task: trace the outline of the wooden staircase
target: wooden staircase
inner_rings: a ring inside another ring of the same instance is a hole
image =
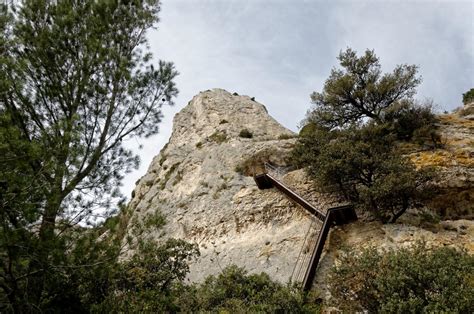
[[[307,201],[297,193],[291,189],[273,175],[266,172],[254,176],[254,179],[259,189],[269,189],[275,187],[293,201],[301,206],[320,221],[323,223],[317,239],[313,248],[310,260],[306,270],[302,284],[302,289],[306,291],[310,290],[316,274],[317,267],[323,251],[324,245],[332,225],[343,225],[357,220],[357,216],[354,209],[353,205],[340,206],[328,209],[326,215],[321,211]]]

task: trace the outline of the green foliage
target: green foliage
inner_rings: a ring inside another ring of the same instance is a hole
[[[338,191],[348,200],[354,202],[377,218],[384,222],[394,222],[411,206],[417,205],[431,196],[432,187],[429,183],[433,176],[432,170],[424,169],[417,171],[412,163],[401,155],[395,148],[398,141],[415,141],[419,144],[432,143],[434,148],[440,146],[440,137],[437,133],[435,124],[436,120],[430,103],[419,105],[412,98],[420,81],[416,76],[417,70],[416,66],[400,65],[391,73],[382,75],[379,62],[373,51],[367,50],[363,56],[357,57],[355,51],[348,49],[339,55],[339,60],[343,70],[333,69],[330,76],[326,82],[322,93],[312,93],[312,98],[315,108],[307,114],[303,127],[300,132],[299,140],[292,153],[292,160],[296,166],[306,167],[307,172],[317,185],[330,192]]]
[[[26,303],[17,308],[22,311],[42,309],[54,312],[129,312],[152,311],[171,311],[175,308],[174,301],[181,292],[175,288],[183,282],[184,278],[189,271],[188,261],[199,255],[197,246],[180,240],[170,239],[164,242],[150,240],[150,234],[160,229],[164,224],[164,219],[159,211],[147,215],[140,221],[129,223],[127,209],[121,215],[111,218],[102,226],[94,228],[79,228],[65,231],[63,238],[63,245],[69,248],[66,256],[57,256],[57,264],[49,270],[44,285],[46,296],[38,307],[32,308]],[[133,241],[127,241],[128,257],[125,261],[119,263],[119,256],[124,256],[123,243],[125,227],[134,235]],[[14,305],[4,300],[5,295],[0,294],[2,311],[11,311]]]
[[[171,176],[180,164],[180,162],[176,162],[178,163],[173,164],[170,168],[166,173],[164,179],[160,184],[160,189],[164,189],[167,183]]]
[[[466,104],[470,102],[474,101],[474,88],[471,88],[470,90],[463,94],[463,103]]]
[[[432,187],[429,183],[433,176],[432,172],[427,169],[417,171],[412,163],[393,149],[395,136],[391,132],[389,127],[370,124],[364,127],[335,131],[319,129],[310,135],[300,139],[293,152],[293,158],[295,163],[306,166],[307,173],[314,179],[318,186],[329,191],[337,190],[348,200],[357,204],[383,222],[395,222],[409,207],[417,204],[431,195]]]
[[[189,271],[188,261],[192,258],[199,255],[196,245],[190,244],[181,240],[169,239],[162,245],[149,241],[139,242],[138,250],[129,261],[117,265],[114,272],[110,274],[110,283],[105,298],[98,304],[92,306],[93,312],[125,312],[129,313],[144,312],[164,312],[175,311],[179,309],[174,300],[180,293],[177,284],[182,282]]]
[[[195,144],[196,148],[200,149],[201,147],[202,149],[202,144],[203,146],[202,142],[198,142],[197,144],[196,142],[196,146]]]
[[[246,158],[243,161],[236,165],[234,170],[238,173],[247,176],[252,176],[256,174],[264,171],[264,163],[268,162],[272,156],[276,156],[279,152],[275,150],[270,148],[266,148],[259,151],[253,155]]]
[[[398,139],[408,141],[412,140],[419,144],[423,144],[431,142],[434,147],[440,146],[441,142],[440,136],[437,132],[437,128],[434,124],[438,121],[433,113],[433,106],[431,103],[419,104],[403,101],[388,110],[385,115],[385,120],[392,128]]]
[[[155,211],[155,213],[153,214],[149,214],[143,218],[144,226],[146,229],[155,228],[159,228],[165,225],[166,221],[164,216],[162,215],[160,211]]]
[[[315,107],[308,115],[307,122],[313,122],[331,129],[337,127],[345,127],[352,124],[362,123],[364,118],[370,118],[379,123],[384,121],[385,111],[401,101],[410,101],[415,92],[415,88],[422,80],[416,76],[418,68],[414,65],[398,65],[391,73],[381,74],[381,67],[378,59],[373,51],[367,49],[364,55],[359,57],[354,50],[349,48],[345,51],[340,53],[338,59],[343,70],[333,68],[329,77],[326,81],[322,93],[315,92],[310,96]]]
[[[227,141],[227,135],[225,132],[221,131],[216,131],[210,136],[209,137],[210,140],[214,142],[219,144]]]
[[[248,275],[245,270],[236,266],[231,266],[226,268],[218,276],[209,276],[203,284],[192,287],[182,296],[180,303],[183,308],[181,310],[194,312],[198,311],[227,312],[236,313],[253,312],[276,313],[274,312],[289,313],[310,313],[319,312],[319,307],[313,303],[308,301],[307,297],[300,290],[295,287],[287,287],[271,280],[266,273]]]
[[[279,141],[280,140],[284,140],[294,138],[295,136],[288,134],[282,134],[278,136]]]
[[[315,106],[307,115],[300,136],[312,133],[314,128],[324,128],[329,130],[359,126],[369,123],[384,124],[389,124],[399,140],[410,140],[414,139],[421,144],[431,141],[436,148],[440,143],[440,137],[436,132],[435,119],[432,103],[419,104],[413,100],[417,85],[422,81],[416,77],[417,67],[413,65],[398,65],[392,73],[381,74],[381,67],[378,59],[373,51],[366,50],[365,55],[358,57],[355,51],[349,48],[345,51],[340,53],[338,58],[343,70],[333,69],[330,76],[325,83],[322,93],[315,92],[310,96]]]
[[[239,133],[239,137],[244,138],[252,138],[253,136],[252,132],[251,132],[247,129],[242,129]]]
[[[239,164],[235,166],[234,171],[240,174],[244,174],[244,167],[243,169],[242,165]]]
[[[0,41],[0,192],[0,311],[29,312],[77,304],[76,289],[77,280],[74,269],[103,263],[102,248],[93,252],[95,245],[79,245],[78,241],[88,233],[78,226],[80,222],[93,224],[99,208],[106,217],[113,214],[113,204],[121,198],[118,188],[123,175],[138,166],[139,158],[121,144],[129,137],[156,135],[162,117],[161,106],[172,104],[178,92],[173,81],[177,74],[172,64],[162,61],[152,64],[151,54],[146,51],[146,31],[158,21],[159,4],[157,0],[135,1],[64,1],[25,0],[20,2],[14,1],[0,7],[0,26],[3,35]],[[74,260],[71,247],[81,251]]]
[[[330,290],[335,306],[344,311],[350,312],[389,313],[469,313],[474,307],[474,257],[451,248],[444,248],[429,249],[423,244],[418,244],[412,249],[403,248],[397,251],[378,252],[374,249],[366,249],[360,255],[351,250],[341,258],[339,265],[332,269],[329,281]]]

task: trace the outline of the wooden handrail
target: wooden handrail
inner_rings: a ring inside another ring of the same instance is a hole
[[[259,189],[267,189],[275,187],[324,223],[319,233],[309,264],[304,277],[302,288],[305,292],[311,289],[316,273],[317,267],[323,251],[324,245],[330,230],[331,226],[345,224],[357,220],[357,216],[353,205],[348,205],[336,207],[328,209],[327,214],[324,214],[298,194],[292,190],[280,181],[268,173],[264,173],[253,177]]]
[[[300,205],[310,213],[315,216],[322,222],[324,222],[326,218],[326,215],[319,211],[316,207],[312,205],[302,197],[296,193],[280,181],[275,178],[269,174],[267,173],[266,175],[273,185],[275,187],[281,191],[291,199]]]

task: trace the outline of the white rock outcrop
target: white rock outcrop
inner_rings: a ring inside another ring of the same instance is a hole
[[[267,159],[275,165],[285,165],[285,157],[294,145],[294,133],[282,126],[269,116],[264,106],[247,96],[239,96],[220,89],[216,89],[196,95],[184,109],[175,116],[173,130],[169,142],[153,160],[146,175],[140,179],[134,191],[130,205],[133,210],[132,218],[140,218],[157,210],[163,213],[167,221],[164,230],[164,237],[180,238],[199,244],[201,255],[198,260],[191,263],[190,281],[200,281],[208,275],[217,273],[227,265],[234,264],[245,268],[252,272],[266,271],[275,279],[286,282],[291,275],[304,238],[312,220],[304,210],[293,204],[275,189],[259,191],[252,177],[237,172],[242,163],[253,156],[266,152]],[[313,234],[319,228],[316,223],[312,225]],[[246,129],[246,134],[239,134]]]
[[[157,238],[179,238],[199,244],[201,256],[190,264],[189,280],[200,283],[207,275],[219,273],[221,269],[231,264],[235,264],[252,272],[266,272],[274,279],[284,282],[304,263],[296,264],[300,251],[309,256],[310,246],[304,238],[315,239],[321,226],[300,207],[292,203],[282,194],[275,189],[259,190],[252,177],[252,159],[256,159],[255,165],[267,160],[274,165],[285,166],[287,156],[295,142],[295,134],[269,116],[264,106],[248,96],[241,96],[219,89],[199,93],[175,116],[172,135],[168,143],[153,160],[146,174],[138,181],[131,199],[132,219],[141,219],[146,215],[159,211],[166,217],[167,225],[152,235]],[[433,242],[462,247],[473,253],[474,224],[465,220],[458,234],[449,228],[432,231],[401,224],[384,226],[374,223],[367,224],[359,222],[349,226],[339,227],[331,232],[316,282],[324,287],[324,272],[332,265],[340,246],[351,245],[362,247],[369,245],[392,248],[412,243],[416,240],[423,238]],[[288,173],[284,178],[285,182],[322,210],[339,205],[338,200],[316,192],[301,169]],[[431,164],[432,154],[412,156],[415,162]],[[462,135],[462,143],[471,143],[472,138],[464,139],[464,132],[446,127],[447,131]]]

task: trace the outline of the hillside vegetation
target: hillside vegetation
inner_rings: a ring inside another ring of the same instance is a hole
[[[118,189],[125,174],[138,167],[139,155],[125,146],[125,141],[157,134],[164,106],[173,105],[178,90],[174,82],[178,73],[172,63],[153,59],[145,32],[158,24],[161,1],[26,0],[5,2],[0,5],[0,171],[0,313],[101,313],[248,312],[319,313],[330,303],[341,310],[381,312],[429,311],[438,312],[467,312],[474,307],[474,267],[471,224],[444,223],[444,230],[437,229],[442,218],[473,218],[472,161],[472,90],[464,94],[465,107],[456,114],[434,115],[431,104],[417,102],[413,97],[421,80],[414,65],[400,65],[384,75],[375,52],[368,50],[360,57],[351,48],[339,53],[340,68],[333,69],[322,90],[311,95],[315,107],[308,113],[299,136],[279,124],[255,98],[217,89],[199,93],[174,118],[173,135],[136,186],[128,205]],[[276,191],[259,191],[251,177],[264,169],[264,162],[297,170],[288,175],[294,178],[305,172],[312,181],[303,185],[303,193],[324,209],[342,202],[354,202],[363,221],[336,230],[332,235],[333,245],[346,231],[353,239],[364,236],[374,220],[380,221],[370,237],[359,239],[363,243],[382,239],[393,244],[406,243],[395,237],[410,237],[424,226],[443,236],[449,233],[450,241],[392,251],[356,249],[343,254],[330,247],[319,271],[332,276],[322,284],[330,290],[329,297],[319,290],[302,292],[297,282],[287,282],[301,252],[309,257],[311,246],[304,236],[315,239],[320,226]],[[415,227],[410,213],[422,221]],[[445,244],[456,248],[436,248]]]

